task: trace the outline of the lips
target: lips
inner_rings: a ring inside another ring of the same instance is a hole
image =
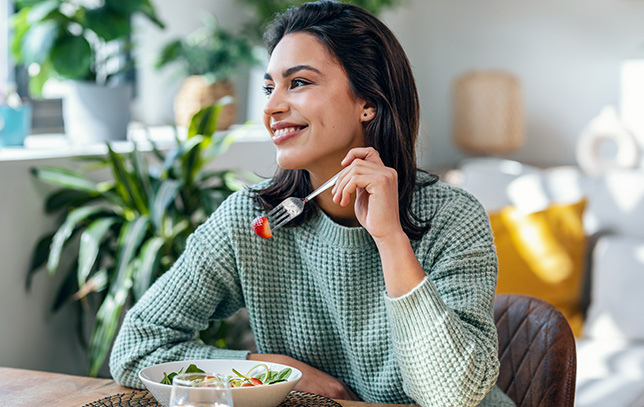
[[[289,124],[287,125],[277,125],[272,127],[273,133],[273,141],[276,145],[284,142],[300,134],[304,130],[309,126],[305,125],[295,125]]]

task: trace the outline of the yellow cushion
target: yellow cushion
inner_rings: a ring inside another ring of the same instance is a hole
[[[584,232],[582,218],[586,204],[586,200],[571,204],[554,204],[542,211],[524,214],[514,207],[507,207],[498,212],[489,214],[499,261],[499,271],[497,287],[497,293],[520,293],[543,299],[558,308],[568,320],[576,336],[581,335],[582,323],[581,294],[585,260],[586,238]]]

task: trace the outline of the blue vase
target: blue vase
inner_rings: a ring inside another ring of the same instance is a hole
[[[15,109],[7,105],[0,105],[0,147],[15,146],[23,146],[25,138],[31,131],[32,110],[30,104],[25,104]]]

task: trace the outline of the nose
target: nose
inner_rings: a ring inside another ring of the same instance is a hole
[[[275,88],[268,98],[266,103],[264,107],[264,114],[267,116],[274,116],[283,113],[287,112],[289,108],[288,102],[285,94],[277,88]]]

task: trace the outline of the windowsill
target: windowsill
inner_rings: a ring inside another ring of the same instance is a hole
[[[0,161],[32,160],[80,156],[102,155],[107,153],[107,147],[104,143],[87,145],[77,145],[71,144],[64,134],[38,134],[26,136],[24,146],[10,147],[0,147]],[[109,143],[116,152],[125,152],[132,151],[135,145],[139,151],[151,151],[152,146],[148,139],[152,140],[160,150],[170,149],[176,145],[175,136],[175,128],[171,126],[144,127],[133,123],[128,131],[128,140],[113,141]],[[225,132],[240,131],[240,135],[235,142],[270,142],[269,138],[264,127],[259,125],[236,125]],[[179,127],[176,131],[179,139],[185,139],[187,132],[187,128]]]

